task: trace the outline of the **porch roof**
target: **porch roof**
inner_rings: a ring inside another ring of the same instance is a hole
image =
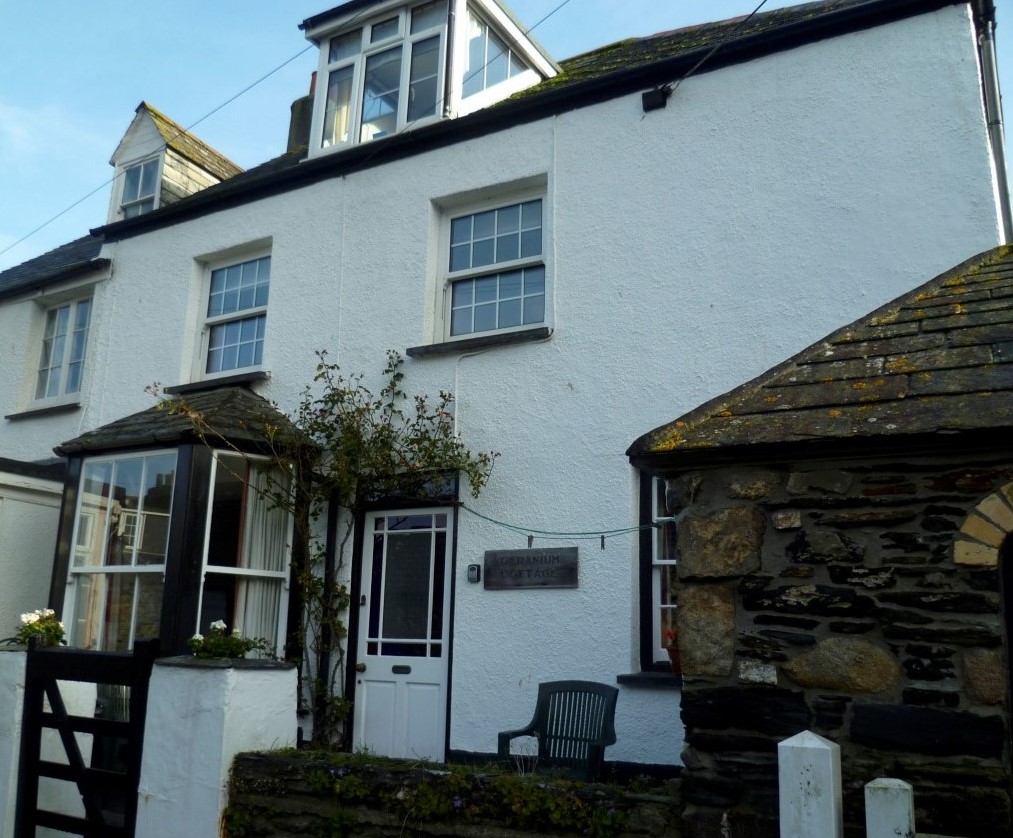
[[[1004,433],[1013,425],[1013,265],[1013,246],[1001,246],[976,256],[832,334],[751,381],[638,438],[626,453],[643,464],[749,456],[751,451],[789,445],[795,447],[848,443],[852,450],[859,441],[873,441],[890,446],[928,436],[938,440],[942,435]]]
[[[219,443],[255,450],[284,448],[299,444],[301,434],[293,423],[266,399],[243,387],[230,386],[195,393],[184,398],[168,399],[150,408],[102,426],[63,443],[53,450],[59,455],[66,456],[201,441],[213,446]]]

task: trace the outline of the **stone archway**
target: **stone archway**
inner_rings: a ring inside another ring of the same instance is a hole
[[[1008,536],[1013,530],[1013,481],[985,498],[966,517],[957,534],[953,546],[953,559],[955,564],[998,567],[1000,558],[1000,552]]]
[[[955,564],[997,568],[999,573],[1002,629],[1005,650],[1004,677],[992,679],[991,694],[982,697],[996,704],[1004,697],[1008,708],[1013,706],[1013,669],[1010,665],[1010,651],[1013,644],[1013,483],[1008,483],[978,503],[962,523],[953,544],[953,559]],[[1007,759],[1013,761],[1013,726],[1007,713]],[[990,692],[987,684],[979,684],[985,693]]]

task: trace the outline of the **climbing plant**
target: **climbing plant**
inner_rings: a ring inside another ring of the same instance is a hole
[[[367,498],[400,494],[452,476],[463,478],[476,498],[488,481],[497,452],[472,452],[455,431],[452,394],[441,390],[436,398],[404,392],[404,358],[394,350],[387,353],[381,389],[375,393],[367,387],[363,373],[346,374],[320,350],[313,380],[304,390],[289,424],[277,423],[263,429],[269,456],[277,466],[274,476],[258,489],[274,507],[288,511],[294,519],[293,583],[301,605],[299,637],[294,639],[300,666],[300,699],[313,716],[313,740],[320,745],[341,745],[349,706],[337,687],[344,683],[349,592],[345,583],[355,523]],[[209,445],[237,450],[207,417],[183,400],[169,400],[162,403],[172,413],[186,415],[201,438]],[[324,530],[330,521],[332,535],[330,549]]]

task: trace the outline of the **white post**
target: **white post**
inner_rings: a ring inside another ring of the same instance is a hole
[[[891,778],[880,778],[865,784],[865,798],[867,838],[915,838],[915,818],[912,786],[905,781]]]
[[[837,744],[809,731],[805,731],[778,744],[779,799],[780,803],[780,838],[841,838],[843,831],[840,750]]]
[[[23,648],[0,649],[0,837],[9,838],[14,834],[17,794],[27,655]]]
[[[177,838],[184,835],[199,838],[218,836],[219,821],[227,801],[227,784],[232,761],[236,753],[295,746],[297,733],[296,700],[297,680],[295,666],[271,661],[204,659],[182,657],[157,660],[150,681],[139,791],[136,838]]]

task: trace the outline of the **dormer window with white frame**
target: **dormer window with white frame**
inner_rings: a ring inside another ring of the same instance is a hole
[[[310,157],[394,135],[411,127],[477,110],[556,74],[558,67],[529,39],[519,25],[495,0],[429,0],[413,3],[378,0],[366,10],[341,13],[341,7],[303,22],[308,35],[321,49],[310,148]]]
[[[325,148],[367,141],[394,134],[406,126],[439,115],[443,97],[441,68],[446,60],[447,0],[432,0],[420,5],[403,9],[353,30],[331,37],[324,52],[323,76],[326,80],[320,146]]]
[[[135,217],[156,209],[159,178],[160,158],[156,157],[125,168],[122,177],[122,188],[120,204],[121,217],[125,219]]]

